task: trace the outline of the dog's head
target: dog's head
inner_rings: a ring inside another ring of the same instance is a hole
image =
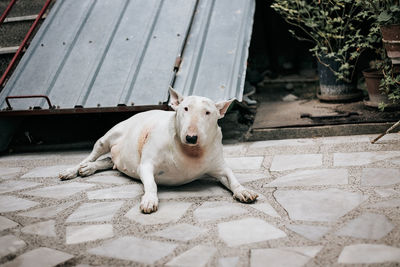
[[[170,101],[169,105],[176,111],[176,120],[175,124],[178,136],[182,144],[193,146],[203,146],[210,143],[215,137],[218,127],[217,121],[224,116],[228,108],[234,99],[215,103],[211,100],[207,98],[198,96],[190,96],[184,97],[182,96],[171,88],[170,89]]]

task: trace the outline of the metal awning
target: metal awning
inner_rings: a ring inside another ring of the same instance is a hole
[[[129,107],[161,105],[168,100],[168,88],[171,84],[184,95],[192,94],[205,96],[217,101],[235,97],[241,101],[245,76],[247,53],[250,40],[255,4],[253,0],[63,0],[58,0],[53,7],[7,84],[0,94],[0,109],[6,109],[6,96],[46,95],[58,110],[72,110],[76,108],[86,108],[99,111],[103,108],[109,108],[125,110]],[[29,111],[30,107],[49,108],[46,99],[34,98],[9,99],[14,110]]]

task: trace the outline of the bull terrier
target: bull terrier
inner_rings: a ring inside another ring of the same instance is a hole
[[[129,176],[141,180],[144,187],[144,194],[141,200],[140,208],[143,213],[150,213],[156,211],[158,207],[157,185],[179,185],[188,183],[206,174],[216,178],[233,193],[233,197],[239,201],[247,203],[255,201],[259,197],[257,193],[244,187],[239,183],[231,169],[227,165],[223,157],[222,135],[221,130],[217,123],[218,119],[223,117],[233,100],[215,103],[208,98],[197,96],[190,96],[184,97],[170,88],[170,105],[173,111],[163,111],[159,110],[149,111],[137,114],[115,126],[96,142],[92,151],[89,156],[76,166],[59,173],[59,179],[66,180],[74,178],[79,175],[83,177],[91,175],[99,170],[116,169]],[[96,160],[101,156],[110,152],[111,156],[100,160]]]

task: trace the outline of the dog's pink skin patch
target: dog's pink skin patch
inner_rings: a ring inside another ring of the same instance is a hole
[[[151,130],[151,127],[147,127],[143,128],[139,136],[138,141],[138,149],[139,157],[141,158],[144,145],[145,145],[149,138]]]
[[[202,158],[204,154],[204,150],[199,146],[190,146],[185,144],[179,143],[180,149],[183,154],[185,157],[193,160],[194,159],[198,160]]]

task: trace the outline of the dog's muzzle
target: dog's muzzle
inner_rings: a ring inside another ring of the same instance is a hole
[[[187,143],[190,144],[196,144],[197,142],[198,137],[196,136],[191,136],[187,135],[186,138]]]

